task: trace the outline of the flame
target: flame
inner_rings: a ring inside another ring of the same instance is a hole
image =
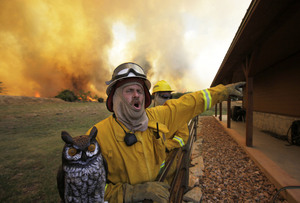
[[[39,92],[35,92],[35,97],[41,97]]]
[[[87,96],[87,101],[89,101],[96,102],[97,100],[92,98],[89,96]]]
[[[88,96],[82,96],[84,97],[78,96],[78,100],[83,101],[96,102],[99,100],[92,98],[92,97],[87,95]]]

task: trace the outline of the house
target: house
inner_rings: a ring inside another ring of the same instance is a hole
[[[231,44],[213,81],[211,87],[220,84],[224,85],[241,81],[246,81],[246,87],[244,93],[243,105],[246,110],[246,146],[252,146],[253,126],[280,135],[286,135],[289,128],[294,120],[300,120],[300,0],[253,0],[250,5]]]

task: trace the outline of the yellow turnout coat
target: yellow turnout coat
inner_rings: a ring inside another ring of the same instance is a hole
[[[165,151],[164,134],[168,134],[173,135],[178,129],[184,125],[191,119],[217,103],[226,99],[228,95],[226,88],[222,85],[208,89],[186,94],[178,99],[173,99],[166,102],[165,105],[146,109],[146,112],[149,119],[148,129],[143,132],[135,132],[138,142],[131,146],[127,146],[124,141],[125,134],[123,130],[113,117],[111,116],[101,121],[95,125],[98,130],[97,139],[100,145],[102,153],[108,164],[108,180],[105,195],[105,200],[112,203],[117,202],[123,202],[123,191],[122,184],[128,183],[133,185],[149,181],[154,181],[160,169],[164,162],[166,156]],[[158,139],[156,138],[157,126],[157,122],[160,133]],[[119,122],[128,133],[130,131],[120,122]]]

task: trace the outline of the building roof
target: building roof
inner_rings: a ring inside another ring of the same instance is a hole
[[[246,81],[245,72],[247,72],[249,77],[252,77],[260,73],[278,63],[300,53],[300,1],[296,0],[253,0],[250,5],[232,42],[214,79],[211,86],[215,86],[219,84],[227,84],[240,81]]]

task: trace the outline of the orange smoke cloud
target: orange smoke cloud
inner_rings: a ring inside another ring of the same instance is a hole
[[[91,90],[90,86],[94,86],[93,93],[99,93],[103,92],[105,88],[102,84],[109,75],[108,69],[108,65],[105,61],[105,46],[110,44],[110,35],[105,32],[99,32],[106,24],[100,25],[93,21],[92,16],[88,16],[87,12],[79,1],[69,1],[67,4],[60,1],[14,1],[1,1],[0,6],[0,31],[0,42],[1,46],[0,55],[1,66],[0,73],[0,79],[8,89],[8,94],[33,96],[36,91],[40,92],[41,96],[55,96],[60,91],[64,89],[83,90]]]
[[[178,91],[186,87],[182,80],[189,66],[183,44],[184,35],[182,17],[186,5],[182,5],[176,1],[122,1],[106,0],[100,1],[94,0],[90,1],[58,0],[49,1],[43,0],[11,0],[0,2],[0,80],[6,86],[7,94],[16,95],[34,96],[35,92],[39,92],[42,97],[52,97],[58,94],[61,90],[68,89],[75,91],[84,90],[104,97],[106,88],[105,81],[110,80],[111,74],[117,62],[109,60],[109,52],[113,47],[113,42],[120,39],[114,37],[112,28],[114,23],[121,22],[135,33],[135,38],[129,42],[124,52],[124,62],[133,61],[145,68],[149,78],[154,83],[163,79],[168,81]],[[194,3],[189,3],[191,8]],[[180,12],[178,8],[183,8]]]

